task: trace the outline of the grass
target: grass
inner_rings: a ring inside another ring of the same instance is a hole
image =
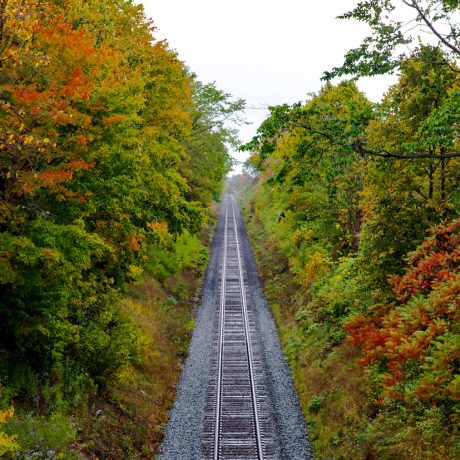
[[[180,376],[194,325],[194,316],[198,303],[198,295],[206,263],[204,247],[197,239],[191,239],[185,248],[183,243],[179,243],[181,254],[180,267],[161,282],[147,274],[136,285],[130,286],[121,301],[121,308],[137,330],[137,341],[136,346],[138,358],[131,367],[124,370],[110,400],[100,399],[94,401],[89,412],[80,417],[82,431],[78,440],[80,451],[95,457],[133,459],[141,458],[152,459],[157,454],[164,435],[163,430],[175,397],[176,384]],[[204,235],[202,239],[209,243],[209,235]]]

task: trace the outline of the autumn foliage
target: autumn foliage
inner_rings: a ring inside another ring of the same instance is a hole
[[[410,255],[408,263],[409,267],[405,275],[392,277],[391,281],[394,286],[395,293],[399,301],[406,302],[417,295],[427,295],[444,283],[455,280],[460,269],[460,220],[455,220],[448,225],[440,226],[434,230],[434,235],[429,238],[419,246],[419,248]]]
[[[251,224],[261,227],[266,245],[279,251],[296,286],[289,299],[275,299],[275,312],[295,319],[295,325],[288,323],[285,348],[298,385],[312,399],[303,401],[308,419],[312,421],[313,438],[319,458],[455,458],[459,457],[460,345],[460,237],[459,80],[458,63],[450,65],[445,53],[436,47],[423,45],[398,63],[398,81],[391,86],[378,104],[370,103],[354,82],[327,83],[317,94],[309,94],[306,101],[270,107],[269,117],[259,127],[256,136],[242,148],[252,153],[246,165],[254,178],[249,200]],[[344,428],[330,420],[329,412],[342,413],[352,407],[361,409],[353,415],[345,414]],[[343,387],[329,376],[330,369],[335,369],[334,376],[353,368]],[[276,275],[282,264],[270,268]],[[345,395],[345,385],[353,391]],[[369,18],[364,8],[362,18]]]
[[[0,396],[0,408],[14,402],[26,406],[39,399],[41,412],[53,412],[57,408],[71,410],[85,405],[92,396],[109,393],[127,365],[135,360],[135,329],[118,307],[118,297],[127,284],[140,279],[145,270],[156,274],[166,258],[177,259],[173,246],[186,233],[193,240],[207,222],[207,212],[212,198],[220,194],[223,177],[232,165],[226,145],[228,135],[219,116],[238,113],[243,104],[231,105],[231,96],[210,85],[200,84],[164,41],[155,40],[153,22],[146,18],[142,7],[129,0],[115,3],[99,0],[5,0],[0,2],[0,378],[6,397]],[[220,106],[195,89],[200,85],[220,97]],[[202,150],[193,150],[193,133],[198,131]],[[209,181],[198,183],[194,177],[207,174]]]
[[[453,402],[460,397],[460,389],[457,375],[460,356],[460,346],[456,339],[460,310],[460,221],[456,220],[447,225],[440,225],[434,232],[409,258],[409,267],[404,275],[393,277],[391,281],[398,300],[396,304],[384,307],[375,307],[372,313],[355,317],[347,321],[345,328],[350,333],[349,340],[363,350],[360,362],[365,367],[378,369],[384,388],[381,398],[398,398],[408,402],[417,399],[437,404]]]

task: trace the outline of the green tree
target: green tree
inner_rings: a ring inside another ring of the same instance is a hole
[[[174,258],[171,242],[183,233],[198,233],[204,221],[210,194],[217,194],[228,165],[228,154],[222,144],[233,139],[231,131],[225,124],[225,117],[231,117],[244,105],[212,86],[198,85],[166,42],[154,40],[152,23],[145,18],[142,7],[129,0],[118,1],[116,7],[101,0],[4,1],[0,3],[1,53],[0,100],[0,374],[11,396],[26,399],[43,391],[43,398],[51,406],[64,400],[71,404],[78,399],[78,387],[89,393],[110,388],[125,364],[133,359],[133,331],[116,306],[117,293],[140,274],[147,263],[151,266],[163,264],[160,253],[170,250]],[[206,144],[203,149],[191,138],[202,129],[195,137]],[[209,182],[196,179],[206,174]]]
[[[264,185],[264,193],[270,197],[264,205],[272,211],[273,233],[279,240],[284,252],[290,259],[292,269],[303,282],[310,282],[324,271],[328,264],[328,259],[335,259],[357,252],[362,217],[360,199],[363,183],[363,166],[360,156],[345,142],[352,136],[363,136],[369,119],[371,105],[353,82],[343,82],[337,86],[327,85],[304,105],[272,107],[270,116],[259,128],[257,136],[243,148],[253,151],[250,161],[261,173],[260,180]],[[285,233],[290,234],[292,238],[287,240],[281,236]],[[325,135],[326,130],[336,136]]]
[[[244,123],[241,114],[245,107],[245,101],[241,99],[234,99],[230,94],[218,89],[214,83],[205,84],[194,79],[192,103],[190,110],[192,125],[191,133],[186,143],[189,160],[185,165],[184,174],[187,178],[191,187],[190,196],[208,206],[211,199],[218,199],[222,186],[222,177],[227,174],[235,162],[229,152],[229,148],[236,148],[239,143],[237,132],[237,127]]]
[[[422,48],[418,56],[407,60],[401,64],[401,75],[398,83],[390,88],[376,112],[376,117],[370,123],[367,137],[369,148],[374,151],[399,152],[399,158],[376,158],[369,164],[365,204],[367,219],[362,236],[361,253],[368,268],[367,273],[373,280],[374,287],[387,285],[386,280],[389,273],[399,273],[405,265],[404,258],[408,251],[413,249],[424,237],[428,229],[442,220],[454,218],[458,213],[459,159],[448,155],[459,151],[458,118],[453,114],[458,113],[459,96],[454,87],[459,75],[448,67],[437,67],[427,63],[429,58],[439,59],[443,56],[434,48]],[[427,158],[418,158],[420,153],[426,154]]]
[[[420,46],[420,42],[427,44],[435,42],[444,55],[441,59],[426,61],[438,66],[451,66],[452,61],[457,61],[460,57],[460,26],[458,21],[459,9],[459,0],[365,0],[358,2],[353,9],[338,18],[343,19],[352,19],[369,24],[372,34],[365,38],[360,46],[347,52],[344,62],[341,66],[324,73],[323,78],[329,80],[334,77],[345,75],[366,76],[382,74],[392,72],[399,67],[400,62],[408,57],[407,48],[412,49],[411,54],[416,53]]]

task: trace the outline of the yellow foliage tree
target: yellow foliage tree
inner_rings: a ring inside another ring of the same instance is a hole
[[[0,0],[0,63],[8,59],[17,59],[21,49],[28,46],[32,37],[34,29],[37,24],[38,19],[37,14],[38,0]]]
[[[16,441],[16,436],[12,436],[8,435],[2,431],[2,425],[10,418],[14,415],[14,410],[15,409],[11,408],[5,411],[0,411],[0,458],[4,458],[8,454],[13,454],[19,449],[19,445]]]

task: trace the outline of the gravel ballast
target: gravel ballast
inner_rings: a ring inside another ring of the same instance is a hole
[[[221,261],[224,226],[221,214],[212,246],[210,258],[201,295],[201,303],[196,316],[196,324],[189,349],[189,355],[185,363],[182,375],[178,385],[176,397],[166,429],[166,434],[159,456],[160,460],[197,460],[201,458],[201,447],[206,396],[210,376],[212,345],[212,321],[214,313],[219,306],[219,266]],[[247,295],[254,307],[256,326],[261,345],[269,395],[272,402],[271,408],[280,447],[280,459],[293,460],[307,460],[313,458],[306,431],[304,419],[286,362],[283,355],[274,323],[263,295],[255,261],[239,210],[236,209],[239,236],[249,284]]]

